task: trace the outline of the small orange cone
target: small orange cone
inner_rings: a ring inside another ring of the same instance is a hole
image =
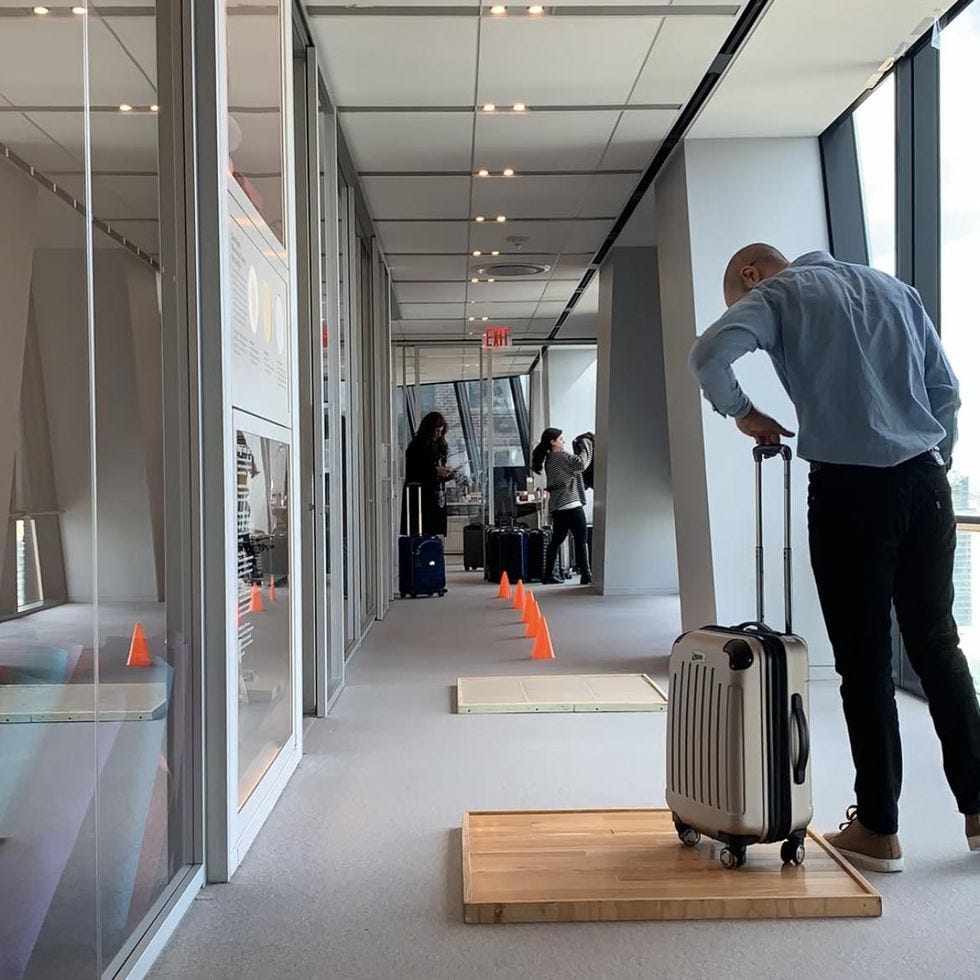
[[[275,582],[274,576],[270,574],[269,593],[269,600],[272,602],[277,602]]]
[[[535,603],[535,599],[531,590],[527,590],[525,594],[525,601],[522,614],[521,623],[526,624],[529,622],[532,614],[532,609]]]
[[[539,630],[539,626],[542,619],[539,606],[532,595],[528,603],[528,613],[527,626],[525,634],[525,638],[536,638]]]
[[[523,581],[519,578],[515,591],[512,606],[514,609],[519,611],[523,614],[526,601],[526,593]]]
[[[142,625],[138,623],[134,627],[129,655],[127,661],[127,666],[134,667],[148,667],[152,666],[152,660],[150,655],[149,648]]]
[[[264,611],[264,605],[261,590],[258,583],[253,583],[251,590],[251,595],[250,600],[249,611],[253,613],[259,613]]]
[[[508,599],[512,596],[509,578],[505,569],[502,574],[497,597],[499,599]]]
[[[534,646],[531,657],[533,659],[554,659],[555,655],[546,620],[543,616],[540,619]]]

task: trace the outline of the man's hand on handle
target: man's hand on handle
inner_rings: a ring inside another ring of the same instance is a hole
[[[749,413],[736,421],[736,425],[741,432],[754,439],[757,445],[776,445],[780,443],[782,437],[793,437],[795,433],[786,429],[771,417],[753,408]]]

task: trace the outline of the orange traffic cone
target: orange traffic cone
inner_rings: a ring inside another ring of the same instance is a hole
[[[250,600],[249,611],[253,613],[264,612],[264,605],[261,590],[258,583],[253,583],[251,590],[251,595]]]
[[[152,666],[152,660],[150,654],[148,645],[142,625],[138,623],[134,627],[129,655],[127,661],[127,666],[134,667],[148,667]]]
[[[534,646],[531,657],[533,659],[554,659],[555,656],[546,619],[542,616],[539,623]]]
[[[523,615],[526,601],[526,593],[523,581],[519,579],[516,587],[512,604],[513,608],[520,611]]]
[[[528,612],[527,625],[525,635],[526,638],[536,638],[539,630],[539,626],[542,619],[539,606],[533,596],[531,596],[528,603]]]
[[[272,602],[277,602],[276,590],[275,583],[275,579],[273,575],[270,575],[269,592],[269,600]]]
[[[521,623],[526,624],[529,622],[532,614],[532,609],[535,604],[535,600],[531,590],[527,590],[525,594],[525,601],[522,614]]]
[[[500,599],[508,599],[512,596],[509,578],[505,569],[502,574],[500,581],[497,598]]]

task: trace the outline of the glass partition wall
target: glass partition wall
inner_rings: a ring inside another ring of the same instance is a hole
[[[11,111],[0,113],[0,277],[4,355],[0,368],[0,912],[0,976],[50,979],[113,976],[130,964],[170,900],[188,884],[202,855],[196,796],[201,762],[194,736],[200,667],[192,607],[187,310],[179,293],[185,230],[181,193],[183,169],[174,145],[184,110],[171,96],[182,65],[171,50],[172,10],[148,4],[133,17],[83,4],[60,8],[38,7],[4,19],[0,37],[0,88]]]

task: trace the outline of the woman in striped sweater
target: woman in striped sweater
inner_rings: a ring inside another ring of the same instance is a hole
[[[570,533],[573,537],[581,575],[581,585],[592,583],[587,538],[587,525],[585,511],[586,496],[583,474],[591,462],[594,452],[594,445],[591,439],[582,439],[580,452],[573,454],[566,452],[561,429],[546,428],[532,454],[532,469],[539,474],[544,472],[549,495],[550,511],[554,532],[546,556],[544,584],[553,584],[558,581],[554,573],[559,549]]]

